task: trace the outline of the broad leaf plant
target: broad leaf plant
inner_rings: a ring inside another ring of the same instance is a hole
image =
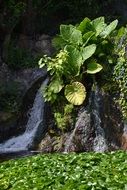
[[[89,76],[90,77],[95,75],[100,72],[102,72],[106,67],[105,63],[111,60],[113,44],[111,40],[110,36],[112,32],[116,28],[118,21],[116,20],[107,25],[105,21],[104,17],[100,17],[91,21],[89,18],[85,18],[81,23],[75,26],[71,25],[72,24],[66,25],[61,24],[60,29],[60,34],[56,36],[53,40],[53,44],[56,48],[57,52],[55,56],[51,58],[46,55],[40,59],[39,63],[39,67],[42,68],[46,66],[47,70],[50,75],[50,81],[43,94],[46,101],[53,103],[57,102],[60,96],[64,96],[69,104],[75,105],[79,105],[83,104],[87,94],[84,80],[85,76]]]

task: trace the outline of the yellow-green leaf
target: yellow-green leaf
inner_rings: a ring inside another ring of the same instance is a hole
[[[66,85],[65,90],[65,96],[66,98],[71,104],[76,105],[81,105],[85,99],[86,97],[86,89],[82,83],[78,82],[73,82],[72,84],[68,85]]]

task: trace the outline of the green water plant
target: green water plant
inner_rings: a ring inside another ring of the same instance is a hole
[[[30,189],[35,190],[73,190],[126,190],[127,184],[127,152],[121,151],[115,151],[117,152],[103,153],[85,153],[77,154],[73,153],[67,154],[43,154],[30,157],[23,158],[7,161],[0,164],[0,190],[26,190]]]

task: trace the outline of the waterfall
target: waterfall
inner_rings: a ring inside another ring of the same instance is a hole
[[[9,152],[22,151],[30,149],[33,145],[37,134],[41,132],[42,134],[45,130],[45,125],[44,118],[45,120],[44,110],[45,104],[44,100],[42,96],[41,89],[47,85],[48,81],[48,79],[46,79],[43,83],[40,88],[37,92],[35,98],[32,109],[29,110],[29,117],[28,121],[26,125],[26,129],[24,133],[20,135],[15,137],[15,136],[8,140],[3,143],[0,144],[0,152]],[[41,131],[38,130],[42,129],[41,130]]]
[[[101,112],[105,111],[103,109],[103,103],[102,99],[101,95],[102,96],[99,91],[99,87],[96,85],[94,90],[92,90],[90,99],[90,103],[92,108],[92,113],[91,113],[93,125],[95,130],[95,136],[93,144],[93,150],[96,152],[103,152],[107,150],[108,150],[108,146],[106,141],[104,129],[102,127],[102,121]]]

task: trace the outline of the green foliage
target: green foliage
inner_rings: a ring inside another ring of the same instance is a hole
[[[63,113],[61,112],[59,112],[55,111],[54,115],[56,123],[56,124],[58,127],[58,128],[62,130],[63,133],[64,131],[69,129],[70,126],[73,126],[73,121],[72,114],[74,107],[72,104],[66,104],[64,107]]]
[[[83,47],[82,53],[83,61],[87,60],[89,58],[94,54],[96,49],[96,45],[94,44],[87,46],[84,48]]]
[[[98,153],[85,153],[77,154],[73,153],[67,154],[46,154],[29,157],[13,160],[7,161],[0,164],[0,190],[6,190],[8,189],[13,190],[26,190],[30,189],[37,190],[69,190],[91,190],[95,189],[100,190],[104,189],[107,190],[122,190],[126,189],[127,183],[127,166],[126,162],[127,152],[117,151],[119,152],[103,153],[104,154]]]
[[[104,17],[100,17],[92,21],[86,17],[78,26],[68,25],[60,25],[60,35],[56,37],[53,41],[53,43],[59,51],[55,58],[51,58],[46,56],[39,60],[39,67],[47,66],[47,70],[51,76],[51,80],[44,94],[45,99],[48,101],[54,102],[62,89],[66,89],[65,92],[65,96],[69,102],[75,105],[81,105],[85,99],[86,95],[85,87],[81,87],[84,85],[79,83],[82,83],[83,72],[86,72],[88,74],[95,74],[101,71],[103,67],[102,68],[100,56],[102,55],[106,60],[107,54],[102,50],[111,43],[104,43],[104,39],[106,40],[110,34],[115,28],[117,24],[117,19],[108,25],[104,22]],[[77,89],[76,84],[80,84]],[[97,59],[98,63],[93,59]],[[103,45],[103,49],[101,49]]]
[[[66,42],[71,44],[76,45],[82,44],[82,33],[78,30],[72,25],[61,25],[60,28],[60,32],[62,39],[66,41]]]
[[[101,37],[105,39],[116,27],[118,23],[118,20],[115,20],[112,22],[107,26],[106,26],[104,30],[102,30],[102,32],[100,34]]]
[[[60,34],[54,38],[53,43],[56,48],[58,52],[54,58],[49,57],[45,56],[39,60],[39,64],[40,68],[46,66],[47,70],[50,74],[51,78],[49,85],[46,88],[44,94],[45,100],[54,103],[59,97],[64,95],[69,102],[74,105],[81,105],[84,101],[86,96],[86,92],[83,82],[84,84],[83,78],[88,75],[92,75],[98,73],[103,69],[103,65],[111,58],[112,54],[112,47],[111,49],[112,42],[109,38],[110,34],[116,27],[118,21],[116,20],[108,25],[104,22],[104,17],[100,17],[91,21],[86,17],[80,24],[75,26],[71,25],[60,25]],[[58,118],[62,116],[57,114]]]
[[[116,44],[115,53],[116,53],[118,57],[117,59],[117,63],[114,68],[113,77],[114,82],[117,84],[120,93],[119,95],[118,102],[121,108],[123,115],[124,119],[127,119],[127,52],[126,48],[127,40],[127,28],[122,27],[122,28],[119,29],[117,35],[115,39]]]
[[[52,58],[45,56],[44,57],[40,59],[39,64],[40,68],[44,67],[42,66],[47,66],[47,71],[49,71],[52,77],[51,78],[50,84],[46,88],[44,92],[44,97],[46,101],[50,101],[50,102],[54,103],[55,99],[56,101],[57,95],[60,92],[64,86],[63,79],[62,80],[63,73],[64,73],[68,72],[66,70],[66,63],[68,55],[67,51],[63,51],[61,50],[56,56],[55,58]]]

